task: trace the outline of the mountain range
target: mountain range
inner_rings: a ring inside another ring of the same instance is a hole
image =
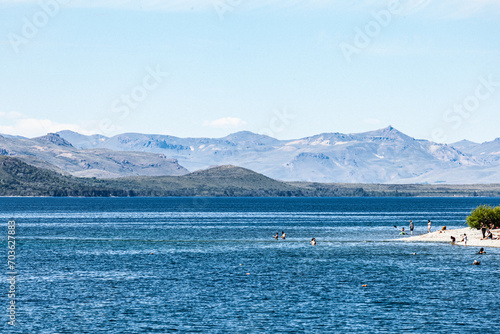
[[[480,144],[467,141],[463,141],[452,144],[441,144],[426,140],[415,139],[390,126],[379,130],[355,134],[325,133],[298,139],[282,140],[246,131],[238,132],[222,138],[182,138],[171,136],[134,133],[126,133],[110,137],[99,135],[86,136],[72,131],[64,131],[33,139],[14,137],[0,137],[0,154],[18,156],[26,162],[41,166],[46,162],[52,169],[64,171],[77,176],[113,177],[137,175],[180,175],[214,166],[232,165],[246,168],[277,180],[339,183],[400,183],[461,184],[500,183],[500,138]]]
[[[111,150],[153,152],[178,160],[179,164],[192,171],[218,165],[234,165],[250,169],[275,179],[289,181],[371,183],[442,183],[463,184],[500,182],[500,139],[480,144],[464,141],[449,145],[412,138],[390,126],[379,130],[355,134],[325,133],[299,139],[281,140],[245,131],[232,134],[222,138],[181,138],[170,136],[127,133],[111,137],[96,136],[85,136],[67,130],[57,133],[76,147],[84,149],[106,148]]]
[[[142,152],[123,152],[100,148],[95,148],[84,150],[75,147],[57,134],[48,134],[48,135],[31,139],[25,138],[0,136],[0,155],[14,156],[34,166],[56,171],[63,174],[70,174],[75,176],[88,177],[109,178],[126,176],[143,175],[155,176],[160,175],[181,175],[189,172],[179,164],[175,159],[171,159],[162,154],[158,154]]]

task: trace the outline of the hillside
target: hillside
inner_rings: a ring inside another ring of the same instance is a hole
[[[83,178],[60,174],[54,171],[40,168],[30,165],[15,157],[0,156],[0,196],[74,196],[97,197],[122,196],[128,197],[141,196],[256,196],[265,197],[269,196],[294,197],[308,196],[312,197],[365,196],[500,196],[500,185],[397,185],[375,184],[332,184],[297,182],[283,182],[277,181],[247,169],[231,166],[220,166],[180,176],[168,176],[148,177],[144,176],[109,179]]]
[[[111,180],[114,186],[131,189],[142,196],[303,196],[302,190],[298,187],[281,182],[272,179],[244,168],[229,166],[220,166],[205,170],[194,172],[186,175],[180,176],[144,177],[136,177]]]
[[[0,156],[0,196],[95,196],[99,197],[118,196],[293,196],[301,195],[301,190],[297,187],[276,181],[246,169],[230,166],[218,167],[181,176],[147,177],[134,177],[114,179],[81,178],[63,175],[50,170],[35,167],[13,157]]]
[[[17,158],[12,157],[0,156],[0,196],[128,196],[128,194],[120,189],[115,189],[105,181],[72,177],[63,175],[53,171],[36,167],[28,164]]]
[[[65,172],[74,176],[106,178],[141,175],[155,176],[160,175],[180,175],[188,173],[187,169],[178,164],[177,160],[168,158],[163,154],[140,152],[121,152],[102,148],[88,149],[88,150],[76,148],[68,141],[56,134],[50,133],[48,135],[31,139],[23,138],[16,138],[0,136],[0,155],[13,156],[35,166]]]

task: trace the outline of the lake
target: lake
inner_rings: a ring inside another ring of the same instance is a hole
[[[499,198],[0,198],[4,242],[2,278],[2,333],[388,333],[498,333],[500,326],[500,249],[487,249],[487,255],[478,256],[476,248],[451,246],[447,243],[404,243],[392,240],[404,238],[394,226],[407,228],[410,218],[415,224],[415,235],[427,232],[427,218],[432,221],[434,230],[444,225],[448,228],[462,228],[468,213],[479,204],[500,205]],[[7,223],[10,217],[16,220],[16,326],[8,326]],[[286,233],[286,240],[275,240],[272,235]],[[470,265],[476,258],[481,260],[481,266]],[[318,246],[309,243],[314,236]]]

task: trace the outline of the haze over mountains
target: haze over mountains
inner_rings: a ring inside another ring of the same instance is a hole
[[[177,175],[218,165],[232,165],[244,167],[278,180],[294,181],[364,183],[451,183],[455,184],[500,183],[500,139],[480,144],[464,141],[449,145],[412,138],[392,127],[356,134],[326,133],[299,139],[281,140],[245,131],[232,134],[222,138],[179,138],[174,136],[127,133],[109,137],[99,135],[87,136],[70,131],[63,131],[35,139],[17,138],[0,138],[0,154],[23,156],[25,161],[33,160],[40,166],[42,161],[47,161],[53,166],[79,176],[113,177],[135,175]]]

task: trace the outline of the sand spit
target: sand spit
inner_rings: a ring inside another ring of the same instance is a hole
[[[451,243],[451,236],[454,236],[456,239],[456,244],[459,245],[464,246],[464,242],[461,241],[463,237],[464,233],[467,234],[468,238],[467,246],[480,247],[500,247],[500,240],[481,240],[482,234],[480,230],[471,229],[467,227],[467,228],[458,229],[432,232],[419,235],[404,237],[397,239],[398,241],[411,242],[442,242]],[[500,230],[492,230],[494,238],[500,235]]]

